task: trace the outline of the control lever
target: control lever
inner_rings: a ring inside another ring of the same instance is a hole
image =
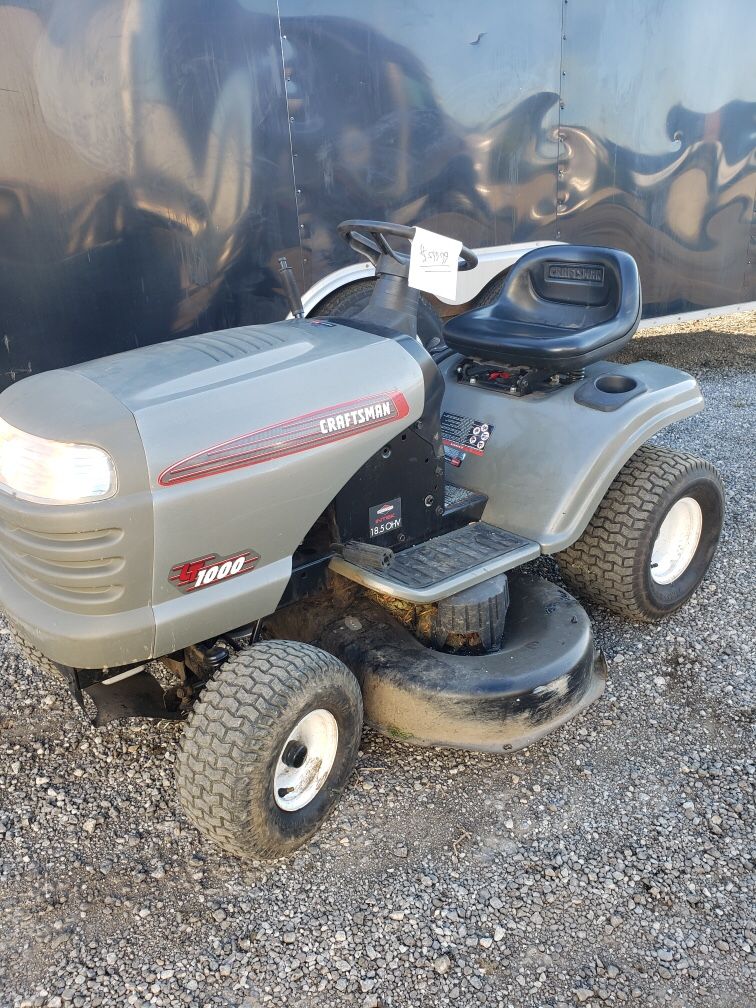
[[[293,268],[289,265],[286,256],[279,257],[280,273],[283,289],[289,303],[292,314],[294,318],[304,318],[304,311],[301,299]]]

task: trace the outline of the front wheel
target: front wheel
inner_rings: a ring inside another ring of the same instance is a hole
[[[573,545],[556,556],[565,583],[573,593],[626,617],[649,621],[658,620],[678,610],[694,592],[706,574],[719,541],[724,513],[724,494],[720,479],[712,464],[695,457],[646,444],[636,452],[616,477],[582,536]]]
[[[273,858],[290,853],[310,838],[334,807],[353,770],[361,738],[363,713],[361,692],[355,676],[335,657],[309,645],[284,641],[271,641],[254,646],[231,657],[204,689],[185,727],[177,762],[177,787],[183,809],[200,831],[230,853],[244,857]]]

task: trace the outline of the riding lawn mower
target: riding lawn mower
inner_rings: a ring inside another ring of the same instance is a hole
[[[282,322],[197,335],[26,378],[0,394],[0,602],[23,653],[42,669],[64,675],[77,702],[101,724],[126,716],[185,720],[177,763],[178,796],[191,821],[226,851],[245,857],[278,857],[305,843],[332,809],[355,767],[364,720],[399,742],[504,753],[530,745],[586,708],[604,690],[605,665],[583,606],[561,586],[522,569],[540,555],[554,555],[569,591],[633,620],[658,620],[681,607],[703,579],[716,549],[723,518],[723,486],[710,463],[646,443],[661,429],[702,409],[703,397],[692,376],[647,360],[624,366],[607,360],[630,340],[639,323],[642,297],[636,264],[624,251],[558,244],[529,251],[512,266],[497,301],[447,320],[443,341],[426,348],[417,337],[418,289],[408,284],[414,227],[371,221],[346,221],[339,233],[376,268],[371,301],[354,318],[304,318],[290,269],[281,261],[293,316]],[[461,246],[455,269],[475,268],[476,253]]]

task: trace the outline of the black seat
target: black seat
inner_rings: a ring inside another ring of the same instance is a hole
[[[475,360],[496,365],[527,365],[554,373],[574,372],[617,351],[630,340],[639,323],[641,311],[641,290],[636,262],[629,254],[613,249],[589,246],[555,245],[537,249],[523,255],[511,269],[499,298],[494,304],[459,315],[447,322],[444,331],[446,343],[451,349]]]

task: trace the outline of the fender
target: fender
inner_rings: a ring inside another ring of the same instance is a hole
[[[455,371],[459,358],[455,356],[441,363],[447,387],[442,410],[493,425],[493,432],[483,455],[468,454],[460,468],[454,470],[454,482],[490,496],[482,520],[537,542],[545,555],[564,550],[580,537],[617,473],[639,447],[660,430],[701,410],[705,402],[695,378],[677,369],[643,360],[626,366],[602,361],[587,367],[585,379],[549,393],[515,398],[499,392],[456,382]],[[578,402],[580,392],[604,374],[621,374],[635,380],[643,391],[608,412]]]
[[[523,254],[536,248],[563,243],[554,241],[538,241],[497,246],[474,250],[478,258],[478,265],[475,269],[458,273],[457,298],[453,302],[442,299],[443,303],[457,305],[467,304],[477,298],[488,283],[513,265]],[[375,271],[371,263],[362,262],[348,265],[321,278],[302,295],[302,303],[306,315],[313,314],[324,299],[340,289],[353,283],[374,277]]]

